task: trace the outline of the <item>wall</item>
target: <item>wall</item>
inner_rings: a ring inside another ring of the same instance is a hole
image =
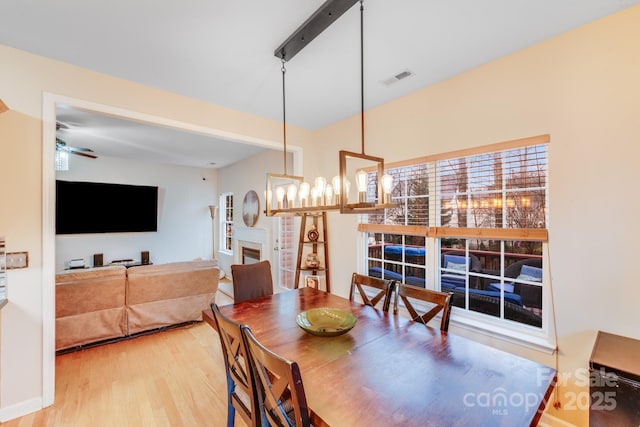
[[[206,103],[97,73],[0,45],[0,92],[2,100],[11,109],[0,116],[0,180],[3,184],[0,208],[0,234],[7,237],[7,251],[29,251],[29,268],[10,271],[7,278],[9,303],[1,310],[0,351],[0,421],[17,417],[50,404],[53,398],[52,378],[54,374],[53,320],[54,252],[50,248],[51,260],[43,259],[43,251],[50,246],[44,232],[47,219],[42,216],[44,206],[53,203],[49,188],[43,185],[43,161],[51,158],[53,139],[46,145],[49,155],[43,148],[43,133],[53,136],[55,124],[53,118],[43,121],[45,111],[52,111],[54,106],[44,103],[47,94],[68,97],[119,110],[133,111],[145,116],[142,120],[273,148],[281,148],[282,124]],[[311,142],[311,132],[291,126],[287,134],[303,148]]]
[[[85,181],[154,186],[158,186],[158,231],[138,233],[114,233],[56,236],[56,271],[62,270],[70,259],[83,258],[87,266],[93,265],[92,254],[102,252],[105,264],[115,259],[128,259],[140,260],[140,251],[150,251],[150,261],[156,264],[177,261],[185,261],[197,258],[210,259],[212,255],[212,223],[208,206],[215,203],[217,199],[217,169],[193,168],[155,163],[124,160],[100,156],[96,160],[71,155],[69,171],[57,171],[57,179],[69,181]],[[120,206],[125,211],[128,206]]]
[[[586,369],[597,329],[640,339],[639,287],[637,283],[637,240],[640,230],[637,214],[640,202],[634,195],[634,183],[640,182],[640,168],[636,165],[640,152],[640,79],[640,7],[636,6],[624,11],[513,54],[369,111],[366,116],[366,153],[385,157],[386,161],[394,161],[542,134],[550,133],[549,158],[550,194],[549,246],[560,353],[560,372],[569,379],[559,388],[560,410],[550,409],[549,414],[580,426],[588,425],[587,411],[571,400],[578,396],[585,397],[589,387],[575,377],[582,369]],[[356,264],[358,243],[354,217],[330,215],[330,226],[331,242],[333,290],[346,295],[350,271]],[[317,132],[313,137],[322,142],[327,157],[317,163],[336,167],[322,172],[331,177],[337,167],[333,154],[358,135],[356,117]],[[553,366],[553,357],[498,340],[466,333],[473,338]],[[463,333],[459,328],[452,327],[452,332]]]

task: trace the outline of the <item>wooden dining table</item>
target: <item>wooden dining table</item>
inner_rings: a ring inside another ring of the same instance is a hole
[[[555,369],[459,336],[413,322],[403,316],[390,313],[322,291],[305,287],[235,304],[220,306],[221,313],[238,322],[248,325],[256,337],[269,349],[299,363],[309,407],[332,426],[519,426],[536,425],[552,392]],[[352,312],[358,318],[355,327],[345,334],[333,337],[322,337],[309,334],[297,325],[296,317],[300,312],[317,307],[338,308]],[[215,328],[212,310],[203,311],[204,319]]]

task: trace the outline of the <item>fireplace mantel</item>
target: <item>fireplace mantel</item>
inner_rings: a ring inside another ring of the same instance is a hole
[[[234,227],[234,263],[238,264],[242,264],[242,246],[260,250],[261,254],[261,260],[265,259],[271,261],[268,249],[270,238],[270,230],[265,228],[251,227]]]

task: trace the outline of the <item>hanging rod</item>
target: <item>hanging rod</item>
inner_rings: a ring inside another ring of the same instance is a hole
[[[279,58],[285,61],[289,61],[300,51],[348,10],[360,0],[328,0],[318,9],[292,34],[275,50],[274,55]]]

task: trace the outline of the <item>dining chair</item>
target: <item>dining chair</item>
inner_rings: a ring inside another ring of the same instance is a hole
[[[440,312],[442,312],[442,316],[440,324],[440,329],[445,332],[448,331],[450,315],[451,312],[453,293],[441,292],[404,284],[396,284],[396,297],[394,303],[394,315],[398,310],[398,299],[402,300],[403,303],[413,321],[422,323],[425,325]],[[420,314],[416,308],[417,304],[416,301],[426,302],[431,304],[432,308],[425,312]]]
[[[231,265],[232,280],[233,284],[234,303],[236,303],[273,294],[273,285],[270,262],[267,259],[259,262],[250,264],[235,264]]]
[[[249,328],[245,327],[243,331],[252,368],[258,392],[260,407],[263,412],[263,417],[271,426],[284,427],[328,427],[327,423],[308,407],[305,394],[304,386],[298,364],[275,353],[264,346],[253,334]]]
[[[227,427],[233,427],[235,423],[235,414],[238,413],[249,427],[259,427],[266,424],[262,423],[256,385],[254,381],[246,346],[244,335],[242,331],[245,326],[230,319],[221,314],[216,304],[212,302],[211,307],[213,312],[222,349],[224,359],[227,381],[228,410]]]
[[[395,281],[384,279],[353,273],[352,275],[349,299],[354,302],[356,289],[364,304],[374,307],[382,300],[382,311],[388,311],[390,306],[391,299],[395,286]],[[372,292],[376,294],[372,297],[369,296]]]

